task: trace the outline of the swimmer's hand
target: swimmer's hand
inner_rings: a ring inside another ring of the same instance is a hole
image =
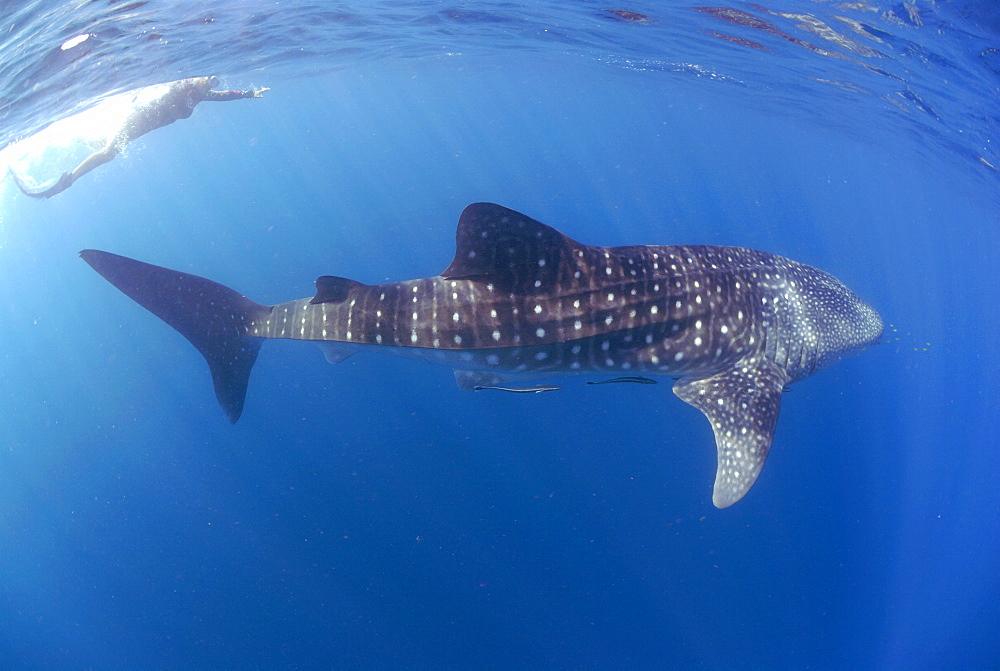
[[[270,88],[262,88],[255,90],[251,91],[252,95],[250,96],[253,98],[262,98],[264,93],[270,90]]]

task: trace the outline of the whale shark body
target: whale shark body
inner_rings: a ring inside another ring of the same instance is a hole
[[[242,413],[250,372],[265,338],[315,341],[334,364],[361,350],[371,349],[452,366],[460,389],[504,386],[576,373],[675,376],[674,394],[704,413],[715,432],[718,462],[712,502],[722,509],[740,500],[755,482],[771,446],[784,387],[855,351],[878,343],[884,326],[879,315],[831,274],[777,255],[743,248],[715,246],[586,246],[522,214],[492,203],[476,203],[463,210],[457,229],[455,258],[440,276],[371,286],[340,277],[319,277],[315,296],[266,307],[208,279],[96,250],[81,251],[83,259],[120,290],[172,326],[194,344],[208,362],[220,405],[234,424]]]

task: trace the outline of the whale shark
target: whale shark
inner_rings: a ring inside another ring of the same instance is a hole
[[[314,296],[266,306],[211,280],[102,251],[82,250],[81,257],[110,283],[185,336],[206,358],[220,405],[233,424],[242,414],[251,370],[265,339],[292,339],[316,342],[332,364],[368,348],[452,367],[460,389],[500,388],[574,374],[672,377],[674,394],[706,415],[716,439],[717,467],[712,500],[721,509],[742,499],[757,479],[770,449],[785,387],[854,352],[878,344],[884,324],[875,310],[829,273],[770,253],[737,247],[695,245],[602,247],[585,245],[526,215],[490,202],[466,206],[457,225],[455,258],[439,276],[374,285],[335,276],[318,277]]]

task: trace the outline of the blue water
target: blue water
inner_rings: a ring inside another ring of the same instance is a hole
[[[201,104],[190,118],[139,138],[120,156],[49,200],[27,199],[6,179],[0,185],[0,668],[997,668],[1000,660],[1000,554],[998,348],[1000,17],[988,2],[730,5],[770,27],[684,4],[374,2],[341,6],[287,2],[62,3],[48,0],[0,10],[0,139],[9,144],[123,90],[199,74],[218,74],[225,88],[271,87],[262,100]],[[708,422],[663,385],[580,387],[530,396],[460,392],[447,368],[366,353],[332,368],[310,343],[267,342],[254,371],[243,419],[231,427],[216,403],[204,360],[182,337],[106,283],[75,255],[82,248],[103,249],[212,278],[267,304],[311,295],[318,275],[334,274],[372,283],[436,275],[452,261],[456,218],[466,204],[483,200],[506,204],[589,244],[728,244],[763,249],[829,270],[873,305],[889,325],[883,344],[823,371],[785,394],[775,443],[760,479],[743,502],[721,511],[710,504],[716,454]],[[16,164],[42,182],[78,161],[57,147]],[[643,13],[645,21],[622,19],[607,8]],[[58,46],[80,33],[91,37],[65,51]]]

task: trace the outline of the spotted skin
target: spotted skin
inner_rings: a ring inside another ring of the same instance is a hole
[[[332,275],[318,278],[316,296],[271,306],[260,305],[212,281],[96,250],[84,250],[82,257],[114,285],[182,333],[200,350],[209,364],[220,403],[233,423],[241,414],[250,372],[263,339],[314,340],[333,364],[365,348],[452,366],[460,389],[500,386],[575,373],[620,373],[679,376],[674,393],[707,415],[717,439],[718,468],[712,502],[725,508],[743,497],[757,478],[772,442],[783,388],[855,350],[878,343],[883,323],[875,311],[828,273],[772,254],[743,248],[711,246],[652,246],[596,247],[584,245],[524,215],[498,205],[480,202],[466,207],[458,224],[455,259],[440,276],[372,286]]]

